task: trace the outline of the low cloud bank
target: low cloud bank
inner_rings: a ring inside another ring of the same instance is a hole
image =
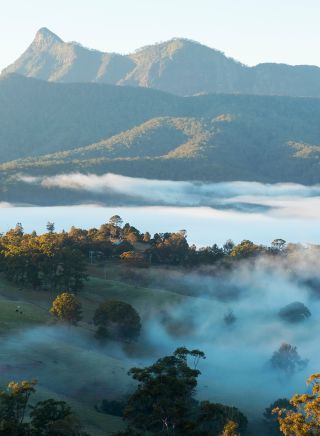
[[[316,219],[320,213],[320,185],[306,186],[288,183],[282,184],[264,184],[256,182],[232,182],[210,183],[145,179],[128,177],[109,173],[102,175],[74,173],[45,177],[19,176],[19,180],[28,183],[36,183],[45,188],[56,188],[88,192],[104,197],[107,202],[108,195],[117,195],[131,198],[138,204],[188,206],[209,206],[215,208],[234,209],[246,212],[255,211],[272,211],[281,215],[305,216]]]

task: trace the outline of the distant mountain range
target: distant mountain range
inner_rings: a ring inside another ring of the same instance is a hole
[[[44,192],[40,188],[24,186],[17,175],[52,175],[77,171],[99,174],[110,172],[137,177],[182,180],[219,181],[243,180],[267,182],[295,182],[309,184],[320,183],[320,99],[266,96],[216,94],[190,97],[181,97],[149,89],[88,83],[67,84],[47,82],[12,74],[0,78],[0,201],[39,202],[50,202],[72,201],[76,198],[74,193]]]
[[[113,53],[106,53],[86,48],[75,42],[66,42],[46,28],[42,28],[37,33],[33,42],[15,62],[4,70],[2,74],[16,73],[29,77],[57,82],[91,82],[152,88],[182,96],[212,93],[269,95],[320,97],[320,68],[313,66],[291,66],[283,64],[267,63],[249,67],[227,57],[221,52],[190,40],[176,38],[169,41],[141,48],[132,54],[124,55]]]

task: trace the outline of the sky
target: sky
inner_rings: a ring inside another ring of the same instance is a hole
[[[0,20],[0,70],[16,59],[32,41],[37,30],[42,27],[47,27],[66,41],[76,41],[88,47],[95,48],[102,51],[127,53],[145,45],[167,40],[173,37],[183,37],[192,39],[222,51],[228,55],[248,65],[254,65],[261,62],[282,62],[292,64],[310,64],[320,66],[320,52],[319,48],[320,34],[320,0],[314,0],[86,0],[0,0],[1,11]]]

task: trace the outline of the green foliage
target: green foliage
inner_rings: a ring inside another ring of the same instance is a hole
[[[30,397],[35,391],[36,380],[31,381],[11,382],[8,385],[7,390],[0,390],[0,434],[11,436],[27,434],[28,426],[24,421],[27,412],[28,404]]]
[[[163,357],[149,367],[143,368],[132,368],[129,373],[138,383],[137,389],[129,398],[124,413],[124,417],[132,430],[139,430],[153,434],[199,435],[208,436],[212,434],[219,434],[223,431],[224,427],[232,418],[239,427],[239,434],[246,428],[247,420],[236,408],[205,402],[198,403],[194,398],[196,391],[197,379],[201,372],[197,369],[198,362],[205,357],[204,352],[197,350],[189,350],[184,347],[180,347],[170,356]]]
[[[140,333],[141,327],[141,320],[139,315],[135,309],[130,304],[120,301],[106,301],[99,306],[96,310],[93,319],[94,323],[98,328],[96,335],[97,339],[102,339],[106,337],[128,341],[137,339]]]
[[[125,252],[120,255],[120,259],[127,264],[133,266],[138,267],[147,266],[148,264],[146,259],[146,255],[144,253],[132,251],[128,251],[130,252]]]
[[[175,233],[155,234],[152,243],[152,247],[149,252],[150,252],[152,259],[153,263],[162,263],[175,265],[179,265],[187,263],[188,259],[189,250],[189,246],[185,235],[180,232]]]
[[[240,244],[234,246],[229,254],[233,257],[242,258],[246,258],[250,257],[255,256],[264,251],[264,247],[255,244],[251,241],[247,240],[243,240]]]
[[[52,315],[59,319],[71,324],[76,325],[82,318],[82,308],[81,303],[73,294],[67,293],[62,293],[56,297],[52,304],[50,311]]]
[[[81,427],[75,416],[73,416],[71,408],[63,401],[57,401],[50,399],[38,402],[34,407],[29,404],[31,395],[35,393],[35,387],[38,382],[34,381],[10,382],[7,389],[0,391],[0,434],[6,436],[87,436],[81,431]],[[30,408],[30,420],[27,420],[27,415]]]
[[[43,287],[55,290],[66,290],[74,292],[82,288],[84,280],[86,279],[86,267],[83,254],[73,242],[73,240],[63,233],[58,234],[51,231],[45,234],[39,236],[35,233],[25,234],[21,226],[19,226],[0,236],[0,263],[1,269],[5,274],[8,279],[22,286],[27,285],[31,285],[34,289]]]

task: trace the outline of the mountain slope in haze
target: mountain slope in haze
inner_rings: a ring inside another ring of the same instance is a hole
[[[254,67],[248,67],[226,56],[221,52],[190,40],[178,38],[145,47],[129,55],[106,53],[86,48],[75,42],[66,43],[48,29],[42,28],[37,33],[33,42],[23,54],[11,65],[4,70],[3,74],[16,73],[31,77],[50,81],[69,82],[100,82],[117,85],[126,85],[152,88],[184,96],[205,93],[236,93],[245,94],[320,97],[320,68],[313,66],[294,66],[271,63],[260,64]]]
[[[131,128],[153,117],[169,115],[175,115],[176,107],[179,102],[179,98],[158,91],[125,87],[119,87],[102,84],[60,84],[37,80],[15,75],[7,75],[0,78],[0,162],[25,157],[55,152],[90,144]]]
[[[154,118],[139,126],[94,144],[62,152],[8,162],[0,165],[0,172],[7,174],[21,173],[46,175],[81,171],[100,174],[107,172],[114,172],[135,177],[182,180],[223,181],[243,180],[269,182],[320,183],[320,146],[286,139],[299,136],[290,133],[290,124],[283,120],[282,128],[287,130],[276,130],[270,133],[268,116],[254,121],[254,129],[244,114],[234,117],[227,114],[211,119],[207,118],[169,117]]]
[[[0,177],[2,182],[21,172],[28,174],[55,174],[73,171],[82,171],[101,174],[107,171],[131,176],[164,179],[213,181],[232,180],[253,180],[265,182],[296,182],[308,184],[320,183],[320,122],[320,99],[237,95],[211,95],[192,97],[179,97],[153,90],[97,84],[70,84],[50,83],[15,75],[10,75],[0,79],[0,144],[1,156]]]
[[[21,159],[0,165],[0,168],[14,168],[18,169],[37,167],[47,167],[53,165],[65,165],[69,163],[75,165],[82,163],[82,165],[95,162],[99,165],[104,161],[121,160],[151,159],[164,158],[168,159],[175,158],[186,158],[199,157],[202,149],[209,139],[212,138],[215,132],[215,120],[205,121],[204,119],[171,117],[165,117],[154,118],[134,128],[93,144],[86,146],[73,149],[25,159]]]

